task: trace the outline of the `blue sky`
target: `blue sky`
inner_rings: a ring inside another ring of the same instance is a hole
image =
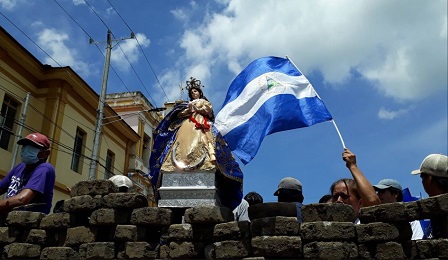
[[[205,94],[214,106],[215,114],[220,110],[229,85],[237,74],[254,59],[266,56],[289,57],[309,79],[335,119],[347,147],[357,155],[359,167],[373,184],[384,178],[395,178],[414,195],[421,193],[426,197],[419,177],[410,175],[410,171],[418,168],[424,157],[431,153],[447,153],[447,1],[381,0],[376,1],[358,0],[337,1],[245,0],[188,1],[178,0],[131,0],[127,1],[109,0],[0,0],[0,24],[26,48],[44,64],[70,66],[95,90],[99,93],[104,63],[104,44],[89,44],[89,36],[98,42],[106,40],[107,28],[111,30],[115,38],[129,38],[132,29],[138,40],[122,41],[112,49],[112,62],[107,93],[141,90],[156,107],[180,97],[179,84],[192,76],[202,80]],[[257,191],[268,201],[275,201],[273,194],[281,178],[289,176],[299,179],[303,184],[305,204],[315,202],[327,192],[332,182],[343,177],[351,177],[341,157],[343,149],[332,123],[321,123],[311,127],[276,133],[265,138],[256,157],[247,165],[240,164],[244,174],[244,192]]]

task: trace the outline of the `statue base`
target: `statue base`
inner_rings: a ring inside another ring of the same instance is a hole
[[[221,204],[217,193],[216,182],[216,170],[206,172],[162,172],[162,186],[158,189],[160,197],[158,203],[158,207],[171,207],[184,208],[198,206],[220,206]]]

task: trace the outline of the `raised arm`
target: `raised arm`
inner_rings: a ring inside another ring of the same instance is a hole
[[[346,167],[349,169],[357,185],[362,201],[362,206],[370,206],[382,204],[372,185],[357,166],[356,157],[349,149],[345,148],[344,147],[344,151],[342,155],[343,159],[346,163]]]

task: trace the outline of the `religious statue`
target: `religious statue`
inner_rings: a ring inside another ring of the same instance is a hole
[[[191,101],[187,102],[178,102],[175,106],[172,111],[167,114],[156,129],[154,135],[154,148],[152,151],[150,159],[150,175],[156,197],[158,197],[158,192],[164,174],[175,173],[179,173],[216,172],[216,181],[221,204],[232,209],[233,209],[241,202],[242,196],[242,184],[243,174],[238,164],[233,157],[230,150],[222,136],[213,125],[214,117],[213,109],[211,104],[204,95],[202,89],[201,81],[191,77],[187,84],[188,95]]]

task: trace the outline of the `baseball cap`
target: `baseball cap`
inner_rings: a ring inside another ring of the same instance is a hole
[[[430,154],[425,158],[421,164],[420,169],[415,170],[410,173],[413,174],[419,174],[424,173],[430,175],[444,178],[448,178],[448,158],[446,155],[440,154]]]
[[[302,191],[302,186],[301,182],[294,178],[290,177],[286,177],[281,180],[278,186],[278,190],[274,193],[274,196],[278,196],[280,188],[281,189],[288,189]]]
[[[399,182],[393,179],[382,179],[377,185],[373,185],[374,189],[378,190],[382,190],[391,188],[396,189],[401,191],[402,189],[402,187]]]
[[[126,187],[129,189],[133,187],[133,184],[131,180],[127,177],[123,175],[116,175],[108,179],[113,182],[115,186],[119,187],[118,188],[122,187]]]
[[[49,149],[50,147],[50,142],[46,136],[40,133],[36,132],[37,133],[32,133],[28,135],[24,138],[20,139],[17,143],[17,144],[22,145],[30,145],[43,149]]]

